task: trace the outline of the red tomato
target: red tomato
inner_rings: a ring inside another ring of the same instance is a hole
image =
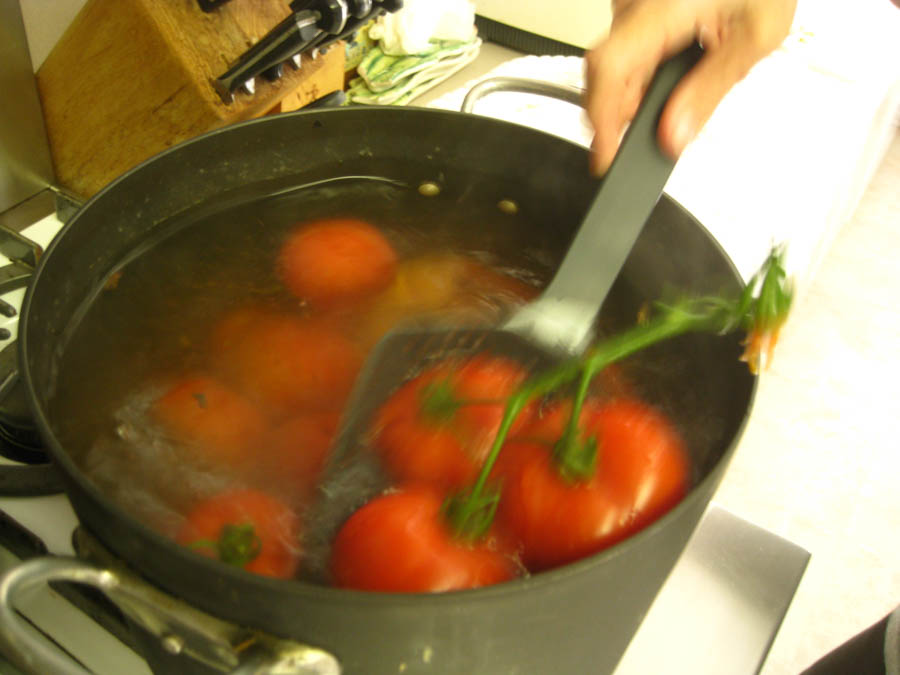
[[[377,228],[363,221],[350,218],[335,218],[302,225],[291,233],[283,246],[278,259],[278,271],[285,285],[293,294],[317,307],[331,307],[337,304],[352,303],[381,291],[391,283],[396,270],[397,256],[387,239]]]
[[[250,572],[270,577],[287,578],[294,576],[298,568],[301,555],[299,542],[300,530],[298,517],[291,509],[276,499],[262,492],[247,489],[222,493],[200,503],[188,515],[176,538],[178,543],[188,547],[200,554],[219,559],[227,563],[237,565]]]
[[[568,399],[556,400],[542,407],[528,418],[527,424],[522,425],[515,435],[516,440],[536,441],[548,445],[553,445],[560,438],[564,431],[571,415],[572,401]],[[587,397],[582,407],[579,423],[581,428],[587,428],[591,420],[602,404],[596,399]]]
[[[339,416],[335,413],[310,412],[291,418],[272,429],[261,441],[257,457],[259,472],[267,483],[284,486],[288,492],[305,498],[313,491],[339,423]]]
[[[385,494],[375,498],[356,511],[340,529],[333,544],[331,566],[334,583],[340,587],[374,591],[403,592],[437,592],[474,588],[503,582],[516,576],[517,568],[512,558],[497,550],[489,543],[470,545],[455,541],[440,512],[443,498],[439,492],[429,487],[416,486]]]
[[[304,318],[243,308],[226,317],[214,328],[212,342],[213,361],[226,378],[272,415],[284,417],[306,409],[337,410],[342,407],[363,362],[363,357],[358,347],[332,325],[320,319]]]
[[[633,399],[618,399],[602,406],[590,422],[589,427],[597,430],[605,451],[606,470],[622,485],[627,487],[635,512],[634,529],[640,529],[666,512],[681,500],[687,490],[690,470],[686,445],[675,427],[661,412]]]
[[[424,482],[458,488],[474,479],[489,451],[503,415],[506,399],[527,376],[526,370],[512,360],[484,355],[479,355],[462,362],[450,361],[439,364],[401,386],[376,414],[374,439],[376,447],[391,474],[400,482]],[[527,413],[523,412],[516,424],[521,424]]]
[[[196,452],[204,459],[235,465],[245,460],[254,443],[258,442],[265,429],[265,418],[253,403],[216,379],[205,375],[195,375],[178,381],[152,405],[151,413],[174,439]]]
[[[537,571],[568,563],[612,545],[647,525],[678,503],[687,491],[689,469],[685,444],[667,419],[658,412],[635,400],[618,400],[602,405],[588,405],[580,420],[587,436],[596,436],[598,443],[597,465],[593,475],[586,480],[569,482],[561,476],[551,454],[552,444],[559,438],[568,415],[565,405],[553,410],[520,435],[521,440],[508,443],[502,450],[494,475],[502,480],[502,495],[497,515],[499,521],[522,545],[522,560],[528,569]]]

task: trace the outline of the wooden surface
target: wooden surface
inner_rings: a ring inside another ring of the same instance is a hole
[[[225,72],[240,55],[290,13],[286,0],[233,0],[211,13],[203,13],[194,0],[88,0],[38,71],[37,79],[58,183],[80,197],[89,197],[111,180],[151,156],[179,142],[230,123],[263,115],[290,95],[292,110],[343,87],[344,54],[340,44],[315,59],[304,55],[301,70],[286,68],[284,76],[274,84],[257,77],[255,95],[239,93],[231,104],[224,104],[209,82]]]

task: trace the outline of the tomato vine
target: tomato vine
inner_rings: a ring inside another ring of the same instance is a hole
[[[448,497],[443,512],[456,536],[463,541],[476,541],[490,528],[500,497],[499,487],[489,485],[489,476],[516,418],[528,403],[577,381],[574,404],[563,435],[554,450],[554,458],[563,477],[574,482],[592,474],[596,465],[597,439],[580,437],[578,422],[591,381],[604,368],[651,345],[683,334],[700,332],[726,334],[743,329],[747,334],[743,357],[754,374],[771,360],[771,353],[792,303],[793,289],[784,267],[785,246],[775,246],[737,299],[718,296],[684,297],[672,303],[656,302],[654,316],[645,317],[630,329],[599,342],[580,357],[571,359],[526,381],[508,398],[501,423],[480,472],[472,486]]]

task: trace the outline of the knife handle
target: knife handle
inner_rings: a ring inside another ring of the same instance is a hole
[[[230,1],[231,0],[197,0],[199,6],[202,11],[206,13],[212,12],[220,6]]]

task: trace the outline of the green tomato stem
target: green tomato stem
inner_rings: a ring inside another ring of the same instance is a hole
[[[214,540],[200,539],[190,542],[187,546],[193,549],[211,549],[216,555],[217,559],[233,566],[242,567],[256,558],[260,554],[262,543],[252,523],[244,523],[242,524],[225,524],[220,531],[218,539]]]
[[[577,446],[577,421],[592,378],[605,367],[655,343],[690,331],[718,329],[733,318],[720,301],[711,303],[700,312],[693,308],[694,301],[689,301],[667,309],[656,319],[634,327],[595,346],[583,357],[569,360],[550,370],[529,379],[508,399],[502,420],[487,457],[472,488],[453,497],[453,506],[446,509],[453,531],[464,540],[477,539],[476,529],[484,532],[489,526],[472,516],[485,504],[485,491],[490,474],[514,421],[528,403],[537,398],[547,395],[581,376],[581,380],[572,414],[567,426],[567,434],[573,434],[564,452],[591,451]],[[582,467],[586,464],[575,459],[572,464]],[[478,527],[472,528],[477,521]]]
[[[774,247],[765,262],[736,300],[717,297],[686,298],[672,305],[657,304],[658,316],[595,344],[583,357],[569,360],[550,370],[530,378],[508,399],[502,420],[487,457],[472,487],[451,498],[452,506],[446,510],[451,526],[457,535],[466,540],[476,539],[488,529],[500,494],[485,496],[489,476],[516,418],[528,403],[580,378],[572,410],[561,444],[556,453],[557,462],[570,470],[574,467],[583,476],[594,468],[593,459],[583,453],[596,453],[596,446],[578,439],[578,421],[592,379],[607,366],[661,341],[691,332],[728,333],[743,327],[749,331],[779,327],[786,318],[792,300],[792,288],[786,277],[783,262],[785,247]],[[488,503],[490,516],[484,511]]]

